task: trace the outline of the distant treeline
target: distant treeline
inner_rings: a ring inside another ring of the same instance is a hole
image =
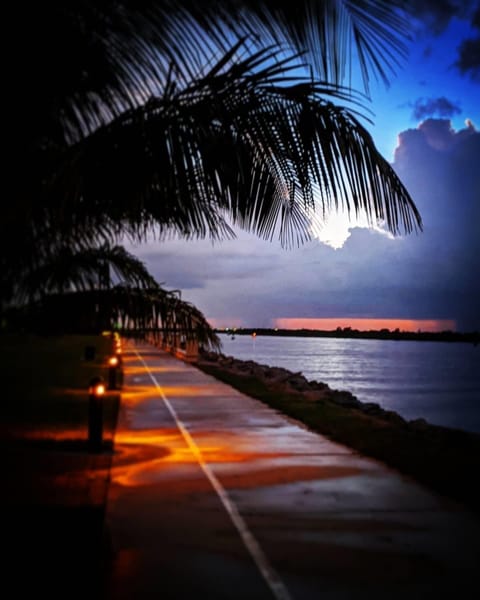
[[[430,341],[463,342],[472,343],[476,345],[480,343],[480,331],[464,333],[450,331],[434,332],[409,332],[401,331],[397,329],[392,331],[388,329],[362,331],[346,327],[333,330],[291,329],[247,328],[232,328],[216,329],[216,333],[225,333],[232,336],[241,335],[271,336],[292,337],[313,337],[346,338],[380,339],[399,340]]]

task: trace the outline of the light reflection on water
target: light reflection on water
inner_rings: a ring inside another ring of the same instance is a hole
[[[295,372],[301,371],[308,380],[315,380],[327,383],[331,388],[350,391],[364,402],[376,402],[386,409],[395,411],[408,419],[423,417],[432,423],[480,432],[480,348],[464,343],[426,342],[358,339],[276,337],[237,335],[233,341],[228,335],[221,335],[223,353],[244,360],[253,360],[262,364],[283,367]]]

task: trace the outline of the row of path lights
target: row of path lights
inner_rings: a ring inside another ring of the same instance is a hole
[[[117,390],[121,388],[122,382],[122,359],[121,355],[122,349],[120,337],[117,331],[113,335],[113,348],[114,354],[108,358],[108,386],[106,386],[103,377],[95,377],[90,381],[89,390],[88,415],[88,446],[90,452],[101,452],[103,445],[103,403],[102,399],[107,390]],[[89,352],[91,356],[91,348]]]

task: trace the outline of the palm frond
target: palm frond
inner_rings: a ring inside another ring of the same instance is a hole
[[[411,4],[406,0],[314,0],[281,4],[276,0],[204,0],[200,3],[189,0],[106,0],[100,3],[93,0],[78,0],[70,3],[49,2],[30,6],[27,12],[21,4],[9,7],[9,20],[16,26],[22,41],[10,75],[10,85],[16,96],[12,108],[23,119],[25,135],[37,144],[53,137],[58,143],[71,142],[116,118],[126,110],[140,105],[166,88],[174,70],[176,79],[182,86],[220,54],[227,52],[237,39],[248,38],[250,49],[277,44],[290,53],[294,51],[305,53],[306,60],[314,66],[315,76],[329,83],[351,85],[354,66],[359,63],[366,89],[371,75],[387,80],[398,59],[404,54],[409,23],[403,10]],[[35,91],[35,103],[31,102],[31,90]]]
[[[59,294],[67,292],[109,289],[117,282],[144,288],[155,288],[157,284],[146,268],[143,262],[120,246],[113,246],[104,243],[100,246],[92,246],[80,249],[74,245],[64,246],[58,249],[50,247],[49,255],[32,268],[22,273],[17,274],[15,298],[17,302],[32,301],[36,298],[41,298],[49,294]]]
[[[167,291],[160,286],[150,274],[143,263],[120,246],[103,245],[78,251],[65,247],[34,271],[19,273],[15,286],[14,302],[7,306],[2,306],[1,316],[4,327],[42,333],[98,333],[104,329],[121,328],[125,334],[144,337],[153,335],[159,341],[165,341],[173,336],[178,340],[195,341],[207,348],[220,349],[220,341],[202,313],[190,303],[182,301],[178,290]]]
[[[166,291],[158,286],[148,289],[120,285],[110,289],[107,296],[110,302],[110,308],[122,330],[127,333],[135,332],[153,335],[160,342],[166,342],[181,337],[188,341],[195,340],[201,345],[215,349],[219,349],[221,344],[219,339],[201,312],[191,304],[182,300],[175,294],[170,291]]]
[[[228,61],[205,77],[173,95],[156,98],[100,129],[68,150],[60,167],[51,178],[50,197],[58,197],[63,214],[73,214],[79,222],[84,214],[92,227],[113,223],[134,235],[156,225],[161,232],[173,231],[183,236],[203,236],[222,237],[228,230],[226,215],[235,224],[269,239],[276,233],[284,244],[298,243],[308,237],[310,215],[314,209],[323,215],[329,209],[341,207],[356,213],[364,211],[372,222],[382,220],[393,233],[421,228],[421,219],[408,193],[390,166],[377,151],[371,137],[352,111],[326,99],[326,94],[337,100],[347,98],[344,89],[306,80],[294,74],[298,64],[295,60],[278,65],[272,62],[269,48],[232,65]],[[278,77],[280,72],[284,74],[287,84]],[[71,208],[69,213],[63,209],[63,203]]]
[[[238,35],[248,35],[264,43],[286,44],[290,47],[306,53],[306,58],[314,67],[316,77],[333,84],[351,83],[355,66],[359,64],[365,88],[368,92],[370,76],[380,77],[386,84],[406,54],[406,42],[409,30],[408,11],[412,9],[408,2],[397,0],[387,3],[382,0],[332,0],[280,3],[274,0],[252,1],[238,3],[223,2],[216,20],[213,14],[209,23],[211,29],[215,30],[220,19]],[[231,10],[236,3],[237,10]]]

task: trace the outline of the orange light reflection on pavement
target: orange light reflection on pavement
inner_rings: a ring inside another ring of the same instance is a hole
[[[73,441],[86,439],[86,425],[80,424],[77,426],[79,427],[67,429],[64,426],[58,429],[48,428],[37,428],[33,427],[29,428],[23,427],[16,430],[12,430],[12,436],[21,439],[33,441],[47,440],[58,441],[66,441],[71,440]]]
[[[164,493],[180,495],[200,491],[209,491],[210,484],[201,471],[196,458],[178,433],[177,439],[173,439],[171,432],[164,437],[158,430],[139,435],[129,432],[120,434],[117,449],[117,458],[111,470],[111,481],[123,487],[139,487],[150,486],[162,482]],[[355,476],[362,470],[358,467],[335,465],[314,465],[275,463],[275,459],[292,456],[288,453],[278,452],[247,452],[219,446],[205,446],[200,449],[205,463],[231,465],[226,471],[219,472],[219,477],[226,488],[246,488],[292,482]],[[182,469],[177,469],[182,464]]]
[[[187,444],[181,432],[175,427],[153,427],[141,429],[133,429],[128,426],[128,411],[124,427],[119,423],[115,437],[115,457],[111,471],[111,482],[124,487],[145,487],[162,483],[162,492],[176,495],[208,490],[212,487],[198,464],[198,458]],[[196,426],[190,431],[205,463],[218,466],[220,480],[227,487],[250,487],[260,485],[273,485],[277,483],[331,477],[339,477],[353,475],[358,470],[339,466],[316,466],[300,464],[288,460],[293,454],[284,451],[262,452],[262,443],[256,448],[250,432],[201,429],[197,420]],[[210,385],[184,385],[162,385],[161,392],[154,384],[128,387],[122,391],[122,404],[131,408],[144,402],[160,400],[163,393],[167,398],[214,396],[222,396],[226,393],[214,383]],[[126,369],[127,375],[148,374],[149,370],[144,367],[133,366]],[[166,372],[183,369],[152,368],[150,372]],[[276,459],[286,457],[287,462],[279,463]]]
[[[117,457],[112,468],[112,481],[124,486],[147,485],[158,479],[162,471],[168,470],[173,464],[196,465],[197,459],[185,442],[179,430],[175,428],[159,428],[135,430],[119,425],[115,437],[115,446]],[[249,461],[260,456],[231,449],[232,438],[230,438],[222,440],[220,445],[208,445],[208,439],[200,451],[208,463],[232,463]],[[136,385],[124,388],[122,392],[122,402],[127,408],[153,400],[160,400],[158,387],[151,385]],[[190,385],[162,386],[161,390],[168,398],[181,396],[192,397],[206,395],[210,396],[224,394],[213,385]],[[182,368],[150,368],[130,366],[126,369],[127,376],[159,372],[178,371]],[[212,435],[208,431],[203,434],[196,431],[195,438],[200,439]]]
[[[129,429],[117,430],[115,438],[115,445],[117,457],[115,465],[112,469],[112,480],[124,486],[148,485],[157,479],[161,472],[168,470],[173,464],[196,465],[197,459],[185,442],[180,432],[176,428],[133,430]],[[195,438],[199,444],[199,448],[205,461],[210,464],[233,463],[243,463],[286,456],[283,452],[264,452],[246,451],[242,449],[251,446],[247,435],[223,435],[219,432],[206,432],[195,432]],[[217,445],[211,445],[208,440],[213,434]]]
[[[168,397],[181,397],[222,396],[226,393],[221,389],[213,385],[188,385],[166,386],[161,387],[162,392]],[[131,406],[150,400],[158,399],[161,395],[157,387],[153,385],[147,386],[137,386],[125,387],[122,393],[122,400],[125,400],[127,404]]]
[[[122,391],[122,403],[132,406],[149,400],[153,400],[159,396],[158,391],[156,387],[152,385],[147,386],[140,386],[130,387],[126,386]]]
[[[120,451],[128,453],[128,447],[134,447],[137,454],[140,446],[155,446],[169,451],[164,454],[162,459],[166,462],[185,463],[194,463],[198,461],[185,443],[181,434],[178,430],[171,430],[153,429],[137,431],[128,430],[118,431],[115,438],[116,446],[121,446]],[[210,446],[206,445],[200,447],[202,454],[207,461],[216,463],[227,462],[242,462],[265,457],[277,457],[280,453],[258,453],[232,450],[228,445],[222,445]],[[202,436],[195,433],[197,440]]]
[[[133,376],[143,374],[148,374],[149,372],[154,373],[163,373],[161,374],[168,373],[179,372],[183,370],[181,367],[174,367],[176,368],[168,367],[152,367],[147,370],[144,366],[138,366],[134,367],[132,366],[128,366],[128,374]],[[124,362],[125,365],[125,359]]]
[[[122,358],[123,362],[126,363],[136,363],[138,360],[136,356],[131,354],[124,354]]]
[[[8,434],[8,438],[33,442],[51,443],[62,442],[71,443],[77,445],[79,450],[81,445],[85,443],[85,452],[88,439],[88,425],[83,423],[75,427],[67,429],[63,426],[56,429],[51,427],[37,428],[34,427],[28,428],[24,426],[17,428],[10,428]],[[110,428],[104,427],[102,438],[104,442],[112,442],[114,435]]]
[[[210,397],[215,396],[224,396],[226,392],[214,383],[210,385],[189,385],[167,386],[162,386],[163,393],[168,397],[178,397],[182,396],[193,397],[199,397],[205,395]]]
[[[88,398],[88,391],[85,387],[79,388],[70,388],[60,387],[56,388],[51,386],[49,389],[49,394],[56,396],[84,396],[86,402]]]
[[[181,433],[175,428],[171,428],[159,429],[145,429],[134,431],[130,429],[118,429],[115,439],[116,444],[141,446],[141,445],[164,446],[176,440],[181,440]]]
[[[118,431],[115,440],[116,458],[111,471],[112,481],[124,487],[139,487],[153,485],[161,481],[174,480],[176,486],[181,484],[178,493],[209,489],[209,484],[198,468],[197,458],[185,443],[180,432],[176,428],[136,430],[128,430]],[[251,451],[252,440],[249,434],[196,431],[194,436],[205,462],[211,465],[232,465],[232,471],[222,472],[220,477],[223,484],[243,488],[262,484],[271,485],[282,482],[350,476],[358,472],[357,468],[329,465],[318,466],[289,464],[275,464],[267,461],[292,457],[291,452],[273,452]],[[210,438],[215,438],[216,445],[209,443]],[[178,470],[178,465],[183,465],[186,469]],[[239,469],[233,465],[245,465]]]

